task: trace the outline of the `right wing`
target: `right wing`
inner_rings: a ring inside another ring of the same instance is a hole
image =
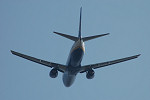
[[[37,63],[40,64],[45,65],[45,66],[58,69],[60,72],[64,72],[66,68],[66,66],[64,65],[51,62],[50,62],[43,60],[39,59],[26,55],[16,52],[11,50],[11,53],[15,55],[23,58]]]
[[[111,61],[104,62],[100,63],[94,64],[83,66],[81,68],[80,73],[82,73],[88,71],[88,70],[93,68],[94,69],[103,67],[108,66],[114,64],[120,63],[126,61],[137,58],[139,56],[141,56],[139,55],[141,54],[137,55],[124,58]]]

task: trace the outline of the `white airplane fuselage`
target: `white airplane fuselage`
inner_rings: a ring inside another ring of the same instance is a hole
[[[67,65],[66,63],[67,67],[63,75],[63,82],[66,87],[70,87],[73,83],[76,77],[77,73],[78,73],[81,66],[81,62],[85,51],[84,42],[83,43],[82,39],[80,39],[74,43],[70,51],[69,58],[68,56]]]

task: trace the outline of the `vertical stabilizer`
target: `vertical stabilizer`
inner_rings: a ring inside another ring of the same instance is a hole
[[[82,6],[80,9],[80,18],[79,27],[79,31],[78,38],[81,38],[81,22],[82,10]]]

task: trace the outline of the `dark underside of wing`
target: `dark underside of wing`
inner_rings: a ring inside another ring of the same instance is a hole
[[[80,72],[81,73],[88,71],[90,69],[94,69],[103,67],[115,64],[119,63],[133,59],[134,59],[140,56],[140,54],[138,55],[136,55],[128,57],[115,60],[105,62],[94,64],[82,66]]]
[[[16,52],[11,50],[11,53],[15,55],[23,58],[37,63],[40,64],[47,66],[47,67],[56,68],[61,72],[65,72],[64,71],[66,67],[65,65],[55,63],[51,62],[50,62],[43,60],[33,57],[23,54]]]

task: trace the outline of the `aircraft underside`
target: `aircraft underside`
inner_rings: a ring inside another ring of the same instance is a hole
[[[64,34],[63,33],[53,32],[56,34],[62,36],[71,40],[75,42],[70,51],[70,52],[66,65],[55,63],[40,59],[23,54],[18,52],[14,51],[11,50],[11,53],[15,55],[31,61],[36,63],[41,64],[48,67],[52,68],[52,69],[49,74],[51,78],[56,78],[58,75],[58,71],[63,73],[63,82],[66,87],[70,87],[73,83],[75,80],[77,74],[80,73],[86,73],[86,77],[87,79],[91,79],[94,78],[94,69],[100,68],[111,65],[119,63],[133,59],[137,58],[141,55],[140,54],[132,56],[119,59],[115,60],[109,61],[93,64],[86,65],[82,66],[81,63],[83,56],[85,51],[84,42],[90,40],[100,37],[108,35],[109,33],[98,35],[86,37],[81,38],[81,20],[82,8],[80,8],[80,17],[79,28],[79,32],[78,37],[73,36]]]

